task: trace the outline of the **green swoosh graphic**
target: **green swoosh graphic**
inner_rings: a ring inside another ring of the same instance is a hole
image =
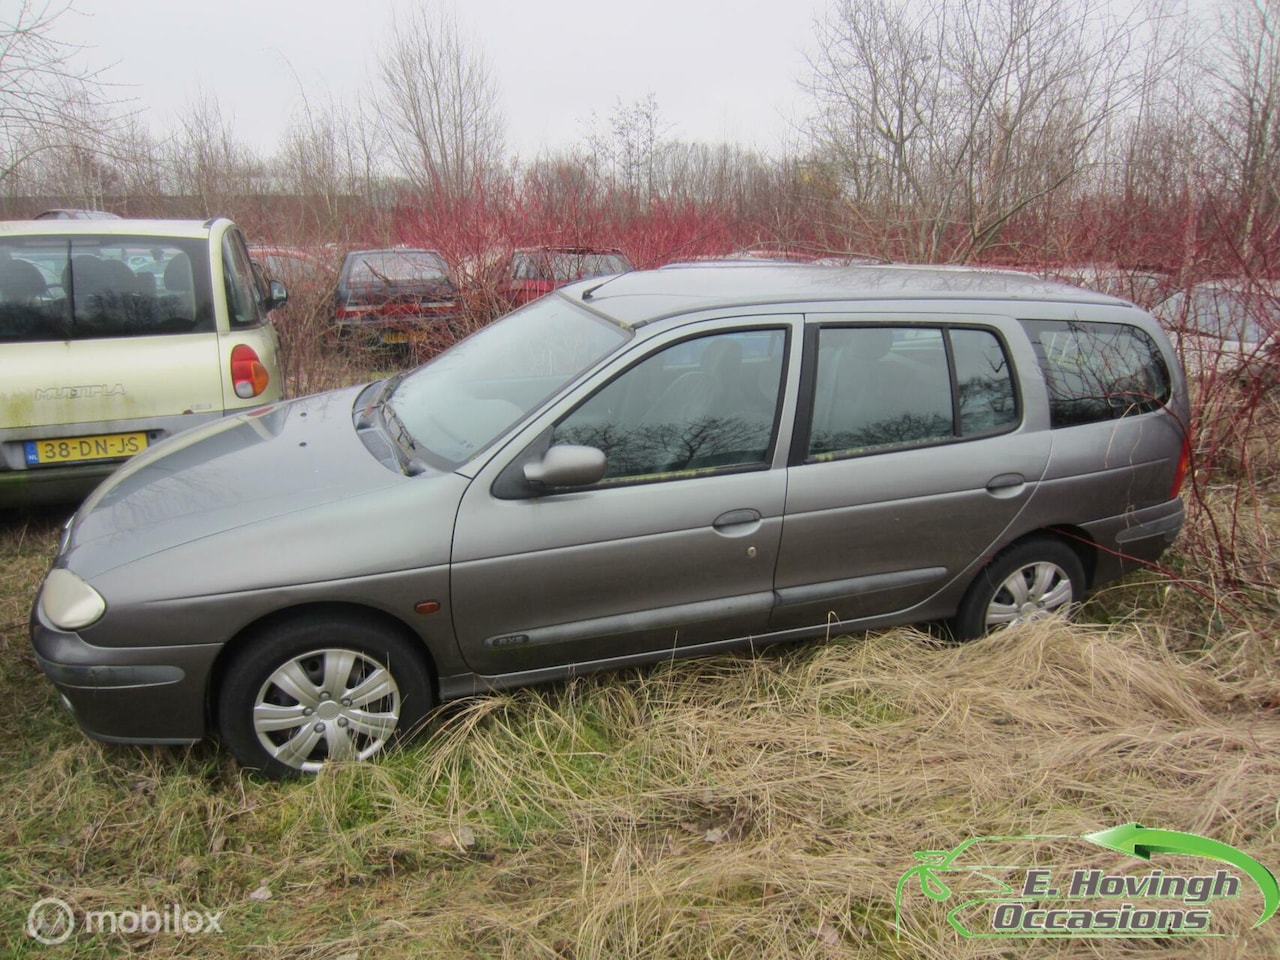
[[[1274,915],[1280,907],[1280,884],[1268,868],[1232,846],[1198,835],[1176,831],[1147,828],[1135,821],[1101,831],[1084,835],[1084,839],[1109,849],[1146,860],[1155,852],[1197,856],[1229,863],[1246,873],[1258,886],[1264,897],[1264,912],[1252,927],[1259,926]]]

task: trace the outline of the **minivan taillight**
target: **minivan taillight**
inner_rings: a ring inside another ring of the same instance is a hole
[[[234,347],[231,354],[231,374],[236,396],[242,399],[248,399],[258,396],[267,388],[270,378],[268,372],[253,348],[243,343]]]
[[[1170,495],[1170,499],[1178,497],[1190,467],[1191,453],[1190,434],[1186,433],[1183,439],[1179,460],[1175,473]]]

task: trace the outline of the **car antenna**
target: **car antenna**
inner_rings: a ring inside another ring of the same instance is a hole
[[[629,270],[609,277],[600,283],[589,288],[582,293],[581,298],[585,303],[591,301],[598,290],[622,276]]]

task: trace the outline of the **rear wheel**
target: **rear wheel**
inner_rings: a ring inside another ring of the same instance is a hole
[[[304,617],[271,628],[246,647],[229,666],[223,680],[217,708],[219,729],[224,742],[243,766],[276,777],[315,772],[327,761],[368,760],[415,727],[434,704],[428,669],[411,641],[383,625],[354,618]]]
[[[1037,537],[1015,545],[996,557],[977,577],[966,594],[954,619],[954,632],[958,639],[975,639],[993,630],[1055,615],[1066,615],[1083,598],[1085,582],[1082,564],[1073,550],[1061,541],[1047,537]]]

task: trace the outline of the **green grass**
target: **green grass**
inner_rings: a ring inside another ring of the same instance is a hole
[[[1196,591],[1151,573],[1107,589],[1085,609],[1082,625],[1042,624],[957,647],[909,629],[655,667],[477,698],[441,708],[421,737],[374,764],[332,767],[312,780],[275,785],[247,777],[211,743],[184,750],[100,745],[83,737],[36,666],[25,631],[29,606],[56,544],[61,515],[51,512],[0,519],[0,956],[279,958],[518,957],[561,958],[674,957],[1247,957],[1280,955],[1280,919],[1247,931],[1261,904],[1253,888],[1221,910],[1242,934],[1226,940],[1013,942],[960,939],[946,924],[945,910],[918,895],[906,904],[904,929],[894,928],[895,886],[921,849],[946,850],[975,835],[1081,834],[1128,821],[1213,836],[1280,870],[1280,698],[1274,589],[1240,587],[1217,602],[1192,561],[1171,558]],[[182,907],[222,913],[220,935],[77,934],[65,946],[44,948],[23,934],[28,909],[41,897],[59,897],[78,911]],[[1145,871],[1149,866],[1078,846],[1045,851],[1046,862]],[[1156,859],[1167,872],[1198,870],[1187,858]]]

